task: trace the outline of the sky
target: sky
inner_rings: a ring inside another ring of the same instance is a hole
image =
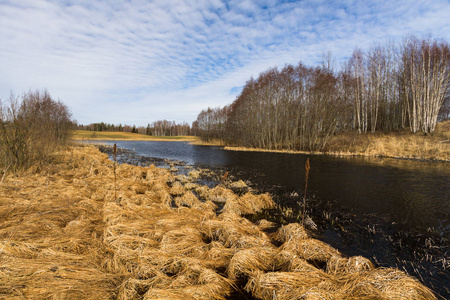
[[[305,0],[301,1],[251,0],[232,1],[212,0],[154,0],[0,0],[0,98],[4,104],[11,94],[20,95],[30,90],[47,90],[52,97],[66,104],[79,124],[99,122],[144,126],[158,120],[166,120],[192,123],[203,108],[225,106],[235,100],[246,81],[271,67],[302,63],[311,66],[319,65],[324,54],[330,51],[337,63],[347,60],[356,47],[366,50],[378,44],[385,44],[389,41],[399,42],[407,35],[414,34],[419,37],[430,36],[450,41],[450,1],[440,0],[391,0],[335,1]]]

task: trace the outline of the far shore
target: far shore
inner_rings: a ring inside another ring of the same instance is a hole
[[[309,151],[304,151],[282,150],[271,150],[256,148],[237,147],[231,146],[225,146],[223,150],[234,151],[261,152],[270,152],[275,153],[294,154],[317,155],[325,155],[347,157],[355,157],[386,158],[406,160],[436,162],[449,163],[450,159],[442,159],[431,157],[430,158],[412,155],[413,156],[397,156],[393,155],[373,154],[360,153],[348,152],[331,152]]]
[[[93,131],[75,130],[73,133],[73,139],[77,141],[81,141],[85,140],[90,141],[102,140],[115,141],[123,140],[136,141],[167,141],[190,142],[194,142],[199,140],[199,138],[195,136],[151,136],[128,132],[111,132],[103,131],[99,132],[97,131]]]
[[[157,137],[125,132],[95,132],[78,130],[74,131],[74,140],[87,140],[91,141],[100,140],[119,140],[142,141],[175,141],[190,142],[191,144],[209,146],[219,146],[230,151],[267,152],[297,154],[320,155],[347,156],[376,157],[425,161],[441,162],[450,163],[450,121],[439,123],[434,134],[427,136],[420,134],[412,134],[406,130],[396,132],[387,134],[379,133],[373,134],[369,133],[363,134],[359,134],[352,132],[336,135],[330,141],[326,151],[302,151],[279,149],[267,149],[244,147],[229,146],[220,140],[202,141],[200,137],[192,136],[167,136]]]

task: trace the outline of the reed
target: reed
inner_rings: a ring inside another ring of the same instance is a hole
[[[229,173],[228,171],[226,172],[225,173],[222,177],[221,179],[221,183],[224,184],[226,181],[228,177]]]
[[[113,158],[114,162],[113,166],[114,178],[114,200],[117,201],[117,182],[116,169],[116,165],[117,161],[116,158],[117,148],[116,143],[114,143],[113,148]]]

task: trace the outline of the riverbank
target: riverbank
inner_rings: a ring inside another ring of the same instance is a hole
[[[324,151],[309,152],[305,151],[277,150],[272,150],[253,148],[225,146],[224,149],[232,151],[247,151],[270,152],[318,155],[353,156],[376,157],[382,157],[400,159],[408,159],[430,161],[450,162],[450,121],[438,123],[435,133],[427,136],[422,133],[412,134],[407,130],[402,130],[390,133],[382,133],[378,132],[374,134],[370,133],[362,134],[355,132],[344,133],[333,136]],[[211,145],[219,145],[222,143],[212,142]]]
[[[226,144],[223,140],[213,140],[206,142],[195,136],[184,136],[154,137],[135,133],[117,132],[97,132],[76,130],[73,135],[73,139],[78,141],[89,140],[119,140],[142,141],[180,141],[189,142],[194,145],[213,146],[219,146],[231,151],[266,152],[298,154],[321,155],[348,156],[381,157],[400,159],[407,159],[429,161],[450,162],[450,120],[437,124],[435,132],[427,136],[421,133],[411,134],[410,130],[401,130],[389,133],[384,133],[378,132],[374,134],[370,133],[362,134],[355,132],[349,132],[336,135],[332,137],[324,151],[300,151],[277,149],[267,149],[231,146]]]
[[[252,299],[290,299],[294,297],[337,299],[347,298],[364,299],[371,297],[385,299],[435,299],[432,293],[415,279],[397,269],[375,268],[371,260],[361,257],[346,257],[336,249],[316,239],[298,223],[291,223],[277,229],[272,222],[260,219],[253,223],[244,217],[273,207],[274,203],[268,194],[257,195],[237,189],[233,192],[231,182],[211,188],[198,184],[199,170],[194,170],[186,175],[176,175],[165,169],[154,167],[138,167],[125,164],[116,165],[92,146],[77,146],[60,153],[54,163],[37,173],[30,170],[21,174],[5,176],[0,191],[0,212],[2,222],[0,229],[0,255],[2,259],[0,297],[7,297],[77,299],[233,299],[243,298]]]

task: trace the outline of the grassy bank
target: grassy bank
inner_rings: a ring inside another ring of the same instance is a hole
[[[192,136],[166,136],[160,137],[144,135],[135,133],[125,132],[109,132],[103,131],[99,132],[79,130],[75,130],[73,133],[73,139],[78,140],[123,140],[146,141],[186,141],[193,142],[198,140],[198,137]]]
[[[143,135],[134,133],[118,132],[95,132],[78,130],[74,131],[73,138],[76,140],[124,140],[147,141],[187,141],[197,145],[224,146],[225,150],[291,153],[316,154],[326,154],[342,156],[357,156],[380,157],[442,161],[450,162],[450,121],[438,123],[435,132],[431,135],[425,135],[421,133],[411,134],[409,130],[404,130],[388,133],[384,133],[378,132],[374,134],[370,133],[362,134],[355,132],[349,132],[333,136],[330,140],[326,148],[323,152],[314,152],[283,150],[272,150],[253,148],[226,146],[223,140],[213,140],[209,142],[202,141],[199,137],[191,136],[156,137]]]
[[[236,194],[224,184],[211,189],[197,184],[198,170],[186,175],[175,175],[167,170],[154,167],[116,166],[103,154],[91,146],[78,146],[59,153],[59,158],[40,173],[30,171],[19,174],[5,176],[0,189],[0,298],[71,299],[226,299],[240,293],[256,299],[435,299],[432,292],[412,277],[396,269],[375,268],[368,259],[361,257],[346,257],[337,250],[313,237],[297,222],[278,228],[264,219],[254,223],[243,217],[275,206],[270,195]]]
[[[392,158],[413,159],[439,161],[450,161],[450,121],[446,121],[438,124],[435,132],[431,135],[425,135],[421,133],[412,134],[407,130],[403,130],[386,134],[378,132],[374,134],[370,133],[362,134],[355,132],[344,133],[332,137],[326,149],[322,152],[288,151],[290,150],[272,150],[252,148],[236,147],[225,147],[226,150],[245,151],[277,152],[284,153],[325,154],[348,156],[388,157]]]

